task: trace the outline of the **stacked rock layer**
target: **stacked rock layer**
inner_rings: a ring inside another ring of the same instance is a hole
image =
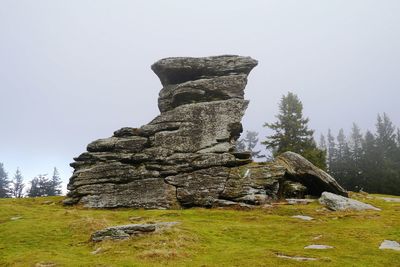
[[[299,197],[305,194],[319,195],[323,190],[346,195],[346,191],[341,188],[332,177],[315,167],[299,155],[292,153],[286,153],[273,162],[261,164],[252,163],[250,153],[235,153],[235,142],[239,137],[242,130],[241,120],[249,102],[243,98],[249,72],[257,65],[257,61],[249,57],[231,56],[219,56],[203,58],[169,58],[161,60],[152,65],[152,69],[159,77],[163,86],[159,95],[158,104],[161,114],[148,124],[138,128],[123,128],[114,132],[112,137],[97,140],[87,145],[87,151],[75,158],[71,166],[75,169],[68,186],[69,192],[65,204],[82,204],[88,207],[98,207],[173,208],[197,206],[211,207],[239,203],[260,204],[282,197]]]

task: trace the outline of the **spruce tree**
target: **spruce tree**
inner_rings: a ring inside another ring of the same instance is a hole
[[[357,124],[353,123],[350,139],[349,146],[350,151],[349,168],[348,174],[349,176],[349,186],[352,190],[359,189],[363,189],[364,187],[361,177],[362,173],[361,167],[361,162],[363,155],[363,147],[362,149],[363,137],[361,131]]]
[[[7,172],[5,171],[3,163],[0,163],[0,198],[6,198],[10,197],[10,181],[9,181]]]
[[[395,127],[385,112],[382,117],[379,113],[377,117],[376,130],[376,140],[378,148],[382,156],[386,159],[390,159],[395,154],[396,148],[396,140]]]
[[[320,136],[320,140],[318,146],[319,149],[324,150],[326,151],[327,149],[327,145],[325,137],[322,133]]]
[[[15,198],[21,198],[23,195],[23,190],[25,186],[25,185],[23,182],[23,177],[19,169],[19,168],[17,169],[12,182],[12,193]]]
[[[353,189],[354,191],[353,185],[348,181],[352,178],[349,177],[349,169],[351,156],[350,155],[350,149],[345,136],[344,131],[343,129],[340,129],[337,138],[336,160],[335,165],[336,170],[335,173],[335,178],[340,182],[342,186],[349,190]]]
[[[52,196],[61,195],[61,180],[59,176],[59,173],[56,167],[54,167],[53,174],[51,180],[49,181],[49,185],[46,193],[47,193],[48,196]]]
[[[238,139],[236,142],[235,146],[235,150],[238,152],[245,152],[246,150],[246,146],[243,139]]]
[[[255,150],[255,148],[259,141],[258,137],[258,133],[254,131],[246,131],[246,134],[243,140],[245,145],[245,150],[251,152],[251,156],[254,158],[259,158],[264,157],[266,156],[260,155],[261,151],[262,150]]]
[[[381,192],[380,179],[380,166],[382,163],[377,149],[376,142],[374,135],[369,131],[367,131],[363,140],[362,146],[363,154],[361,161],[361,169],[362,183],[364,187],[366,192]]]
[[[274,123],[265,123],[263,126],[269,128],[275,132],[266,138],[266,140],[262,142],[266,147],[266,148],[271,150],[274,156],[275,156],[287,151],[291,151],[300,154],[309,160],[317,166],[326,169],[326,158],[325,151],[318,149],[313,138],[314,131],[309,129],[308,126],[309,119],[303,117],[303,106],[297,95],[290,92],[282,97],[279,106],[279,114],[276,116],[278,120]]]
[[[327,140],[327,159],[328,157],[327,164],[327,168],[330,174],[331,173],[334,177],[335,175],[336,170],[335,166],[336,160],[336,156],[337,152],[336,151],[336,145],[334,136],[332,134],[330,129],[328,129]]]
[[[52,182],[48,179],[46,173],[45,175],[39,174],[39,175],[33,178],[30,182],[31,186],[29,190],[28,191],[28,196],[31,197],[35,197],[46,196],[48,195],[49,187],[51,183]]]
[[[400,171],[398,167],[397,151],[396,138],[395,128],[393,124],[385,112],[382,117],[379,113],[377,117],[376,130],[376,142],[377,150],[379,158],[379,163],[380,171],[378,179],[379,179],[379,192],[390,194],[396,194],[400,193]]]

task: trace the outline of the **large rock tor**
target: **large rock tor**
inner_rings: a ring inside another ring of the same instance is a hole
[[[227,55],[202,58],[169,58],[160,60],[152,65],[152,69],[159,77],[163,86],[159,96],[158,103],[161,114],[154,119],[150,123],[139,128],[126,127],[114,132],[112,137],[97,140],[87,145],[87,151],[76,157],[71,165],[75,170],[68,185],[69,192],[64,204],[82,204],[87,207],[102,208],[127,207],[142,208],[173,208],[197,206],[214,207],[222,203],[232,203],[261,204],[285,197],[303,197],[308,194],[319,196],[323,190],[346,195],[346,191],[339,186],[334,179],[297,154],[294,161],[292,154],[280,157],[276,161],[262,164],[253,163],[249,153],[235,153],[235,143],[242,131],[241,120],[249,102],[243,98],[249,72],[257,65],[257,61],[249,57]]]

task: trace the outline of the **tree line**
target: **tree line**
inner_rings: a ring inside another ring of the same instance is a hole
[[[377,116],[374,132],[368,130],[363,134],[355,122],[348,137],[341,128],[335,138],[329,129],[325,142],[325,137],[321,135],[320,147],[327,152],[327,164],[329,173],[334,177],[348,190],[357,191],[363,190],[369,192],[400,195],[400,130],[394,126],[388,115],[384,113]]]
[[[290,92],[282,97],[279,106],[279,111],[276,122],[262,125],[274,132],[261,142],[270,153],[272,158],[286,151],[291,151],[302,155],[315,165],[327,171],[344,187],[348,190],[355,191],[363,190],[372,193],[376,193],[400,195],[400,131],[392,122],[387,114],[377,114],[376,128],[374,132],[368,130],[363,134],[355,122],[348,138],[342,128],[335,138],[329,129],[326,139],[322,134],[318,145],[314,138],[314,130],[309,129],[308,125],[309,119],[304,117],[302,112],[303,106],[297,95]],[[253,131],[247,131],[243,138],[238,140],[236,148],[239,152],[250,151],[254,159],[260,157],[261,150],[255,150],[259,142],[258,133]]]
[[[9,197],[20,198],[25,197],[54,196],[61,195],[61,179],[58,172],[57,168],[54,168],[51,178],[47,178],[47,174],[40,174],[33,178],[29,183],[30,187],[26,187],[22,174],[19,168],[16,171],[12,179],[9,178],[8,174],[4,168],[4,164],[0,162],[0,198],[11,198]]]

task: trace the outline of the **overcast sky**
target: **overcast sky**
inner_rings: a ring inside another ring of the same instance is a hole
[[[296,93],[303,102],[305,115],[310,118],[310,127],[324,134],[330,127],[336,134],[340,127],[348,131],[355,120],[363,130],[373,129],[377,113],[386,112],[396,125],[400,127],[400,0],[334,0],[291,0],[259,1],[209,0],[195,1],[179,0],[139,1],[35,0],[0,0],[0,159],[11,176],[19,166],[26,180],[38,174],[51,172],[54,165],[58,168],[64,181],[69,180],[72,170],[68,165],[74,157],[85,151],[86,145],[96,139],[111,136],[113,131],[125,126],[138,127],[149,122],[158,113],[157,98],[161,85],[157,77],[150,69],[151,64],[161,58],[175,56],[206,56],[228,54],[250,56],[258,60],[259,64],[250,74],[245,97],[251,101],[243,122],[245,129],[259,131],[261,139],[268,133],[261,124],[274,121],[280,97],[290,91]]]

